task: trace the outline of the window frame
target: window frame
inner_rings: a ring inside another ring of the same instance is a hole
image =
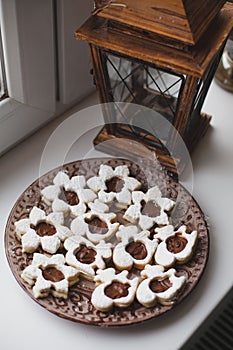
[[[69,109],[93,90],[92,80],[89,76],[89,68],[88,48],[73,40],[67,45],[67,36],[75,37],[73,32],[67,32],[68,14],[73,11],[77,14],[77,18],[73,16],[73,28],[77,28],[90,13],[92,8],[92,0],[79,1],[75,0],[6,0],[0,0],[0,18],[4,59],[8,93],[8,97],[0,101],[0,155],[53,118]],[[71,62],[67,59],[73,55],[80,59],[81,65],[75,65],[75,59]],[[81,73],[86,79],[80,82],[76,79]],[[73,70],[73,76],[69,73]],[[62,90],[62,96],[58,93]],[[71,93],[68,89],[73,89]]]

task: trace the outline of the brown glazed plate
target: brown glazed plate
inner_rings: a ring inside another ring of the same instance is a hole
[[[47,310],[63,318],[80,323],[105,327],[128,325],[139,323],[161,315],[172,309],[189,295],[197,284],[203,273],[208,259],[209,245],[209,236],[207,224],[203,213],[198,204],[185,188],[172,178],[161,171],[150,165],[146,162],[139,165],[129,160],[110,158],[87,159],[66,164],[62,167],[55,169],[40,177],[25,190],[16,202],[9,216],[5,231],[5,251],[12,272],[17,281],[29,296]],[[82,279],[75,285],[70,288],[67,300],[56,298],[51,295],[47,298],[37,299],[33,296],[32,289],[20,276],[25,267],[29,265],[34,255],[22,252],[21,242],[16,237],[14,227],[15,221],[28,217],[29,213],[33,206],[37,206],[49,213],[50,209],[41,199],[41,189],[51,184],[53,179],[59,170],[66,170],[70,177],[77,175],[83,175],[87,178],[97,175],[100,165],[104,163],[114,167],[125,164],[130,168],[130,174],[142,182],[142,190],[145,191],[149,188],[157,184],[162,192],[163,196],[173,199],[176,203],[175,207],[171,214],[171,223],[176,228],[184,224],[187,226],[188,230],[197,230],[198,234],[198,241],[193,256],[188,263],[181,265],[176,265],[177,274],[186,276],[187,280],[185,287],[175,301],[173,305],[167,306],[157,304],[155,307],[147,308],[141,305],[136,301],[127,308],[115,308],[108,312],[101,312],[96,310],[91,303],[90,299],[95,283]]]

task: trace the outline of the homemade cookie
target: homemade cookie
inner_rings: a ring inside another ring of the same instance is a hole
[[[104,242],[106,241],[102,241],[97,245],[95,245],[83,237],[76,235],[78,236],[73,236],[69,238],[65,241],[64,246],[67,251],[65,258],[67,263],[68,264],[78,269],[83,276],[84,277],[89,280],[93,280],[95,273],[95,269],[105,269],[106,265],[105,262],[111,258],[112,254],[111,244]]]
[[[105,270],[98,270],[95,278],[96,286],[92,294],[91,298],[91,302],[96,309],[105,312],[111,310],[114,306],[121,307],[126,307],[130,305],[134,301],[137,287],[140,280],[136,277],[132,279],[128,279],[128,271],[123,271],[116,275],[115,269],[109,268]]]
[[[154,265],[146,265],[145,270],[141,271],[141,276],[143,280],[139,285],[136,294],[137,299],[140,303],[146,307],[151,307],[155,306],[157,302],[163,305],[169,305],[173,304],[178,295],[178,294],[183,287],[186,281],[184,276],[176,277],[176,271],[174,268],[164,271],[164,266]]]
[[[74,176],[70,178],[65,172],[59,171],[53,180],[54,185],[50,185],[41,190],[42,200],[49,205],[52,205],[53,212],[61,212],[66,216],[69,212],[71,216],[76,217],[81,214],[85,213],[86,209],[86,204],[92,201],[97,197],[95,193],[90,189],[86,188],[86,181],[84,176]]]
[[[186,233],[186,226],[182,225],[179,229],[175,231],[173,225],[169,225],[161,228],[156,228],[154,237],[161,241],[159,244],[155,253],[155,260],[157,264],[162,265],[166,267],[170,267],[176,263],[185,263],[192,257],[194,249],[196,245],[198,237],[197,231],[193,231],[190,233]]]
[[[72,267],[65,265],[65,257],[61,254],[57,254],[50,257],[38,253],[34,253],[33,259],[31,265],[27,266],[22,273],[21,276],[29,285],[34,286],[32,290],[35,298],[42,298],[47,297],[50,292],[53,296],[66,299],[68,295],[68,288],[79,280],[78,276],[79,274],[78,270]]]
[[[124,215],[124,218],[134,224],[138,223],[142,230],[148,230],[153,227],[154,224],[161,225],[169,225],[169,219],[167,213],[169,211],[172,209],[175,203],[173,200],[166,198],[162,197],[161,192],[157,186],[154,186],[145,193],[138,191],[132,191],[132,198],[133,204],[129,206]]]
[[[120,207],[126,207],[131,204],[131,195],[132,191],[140,188],[141,184],[138,180],[133,177],[128,176],[130,173],[128,167],[125,165],[118,166],[114,169],[107,165],[101,165],[98,176],[91,177],[87,182],[87,184],[94,192],[98,193],[98,198],[103,202],[109,204],[113,202],[113,201],[117,201],[117,205]]]
[[[65,226],[63,226],[64,222],[64,217],[62,213],[51,213],[48,215],[42,210],[34,206],[31,211],[28,218],[22,219],[15,222],[15,229],[17,238],[22,241],[22,248],[23,252],[30,253],[34,252],[41,246],[44,251],[48,253],[52,254],[56,253],[60,246],[63,241],[71,235],[70,229]]]
[[[75,234],[86,236],[91,242],[96,243],[100,242],[102,240],[108,241],[115,233],[119,227],[119,223],[115,222],[116,214],[108,212],[109,207],[105,204],[96,199],[93,203],[89,203],[90,211],[74,219],[71,223],[71,231]]]
[[[116,267],[120,270],[130,270],[133,266],[139,269],[144,269],[145,265],[151,263],[156,249],[158,244],[158,239],[152,239],[154,240],[149,239],[150,233],[149,231],[144,231],[138,232],[138,228],[135,226],[120,226],[119,230],[116,234],[117,239],[122,241],[116,245],[113,252],[113,261]]]

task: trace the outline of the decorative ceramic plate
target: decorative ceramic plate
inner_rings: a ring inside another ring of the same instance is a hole
[[[165,313],[173,308],[189,295],[197,284],[201,277],[205,268],[208,259],[209,241],[208,228],[203,213],[194,198],[177,182],[169,176],[153,167],[142,163],[139,165],[128,160],[108,158],[102,159],[89,159],[66,164],[61,168],[53,170],[39,178],[25,190],[16,202],[9,216],[5,232],[5,249],[10,267],[16,279],[21,286],[32,299],[49,311],[61,317],[77,322],[105,327],[127,325],[138,323],[158,316]],[[142,182],[142,190],[146,190],[154,185],[158,185],[163,195],[177,202],[171,214],[171,223],[176,229],[181,225],[186,225],[189,231],[197,230],[198,234],[198,241],[193,256],[189,262],[185,264],[176,265],[177,275],[184,275],[187,280],[185,287],[172,305],[166,306],[158,304],[150,309],[143,306],[136,301],[129,307],[125,308],[115,308],[108,312],[101,312],[95,309],[91,302],[91,295],[94,288],[94,283],[83,279],[69,289],[68,299],[56,298],[51,295],[45,298],[37,299],[33,296],[32,287],[25,282],[21,277],[22,271],[30,264],[33,255],[22,252],[21,242],[16,238],[14,225],[15,221],[28,217],[29,213],[33,206],[37,206],[48,213],[51,209],[41,200],[41,189],[51,184],[53,179],[59,170],[66,170],[70,177],[77,175],[83,175],[87,178],[97,175],[100,165],[104,163],[114,167],[118,165],[126,164],[130,170],[130,174]]]

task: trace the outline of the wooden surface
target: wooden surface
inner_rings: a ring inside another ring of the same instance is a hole
[[[108,19],[115,20],[128,25],[138,27],[147,30],[194,45],[202,35],[210,23],[220,10],[226,1],[224,0],[194,0],[196,1],[185,0],[116,0],[113,5],[111,4],[98,13],[98,15]],[[115,4],[122,4],[126,6],[115,6]],[[103,1],[104,6],[109,1]]]
[[[140,60],[154,64],[158,67],[184,74],[190,74],[197,77],[201,77],[206,70],[218,51],[222,48],[233,26],[233,5],[228,2],[224,7],[219,15],[203,37],[199,40],[198,44],[192,47],[185,45],[180,46],[171,41],[166,42],[166,39],[156,36],[151,37],[149,33],[145,32],[144,35],[133,28],[123,30],[113,26],[109,26],[108,20],[95,16],[91,16],[81,28],[76,31],[76,39],[86,41],[98,47]]]
[[[153,147],[148,145],[147,140],[142,141],[138,139],[135,135],[131,134],[125,135],[127,134],[122,133],[122,130],[114,130],[114,133],[109,132],[105,126],[99,133],[94,140],[94,144],[97,150],[101,151],[114,156],[120,155],[122,157],[130,157],[130,159],[137,161],[138,158],[147,159],[151,161],[156,158],[160,163],[164,170],[173,177],[177,178],[180,173],[184,170],[184,165],[179,158],[171,157],[167,149],[165,148],[161,149],[161,144],[155,140],[155,146]]]
[[[179,154],[174,154],[171,156],[167,148],[162,146],[161,142],[154,137],[149,135],[143,141],[131,133],[126,134],[126,130],[116,129],[109,129],[105,126],[99,133],[94,140],[94,144],[97,148],[99,150],[115,156],[117,155],[122,157],[126,156],[136,160],[140,157],[142,158],[151,160],[156,156],[164,170],[169,174],[176,178],[183,172],[186,166],[186,160]],[[188,150],[191,154],[207,131],[212,117],[203,113],[198,118],[194,118],[192,122],[191,128],[188,129],[185,138],[185,142]],[[154,146],[152,146],[152,141],[154,141]],[[149,144],[147,138],[150,138]],[[123,128],[126,128],[125,124]]]

